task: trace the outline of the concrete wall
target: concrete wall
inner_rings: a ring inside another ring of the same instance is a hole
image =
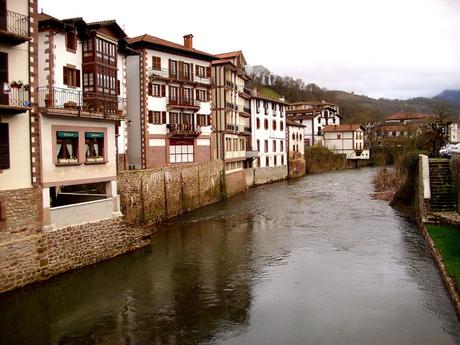
[[[246,171],[244,170],[240,170],[231,173],[225,174],[225,193],[226,197],[229,197],[239,193],[245,191],[247,187],[246,182]]]
[[[49,232],[42,231],[22,237],[16,237],[11,240],[0,243],[0,293],[14,289],[35,282],[44,280],[61,273],[89,265],[147,245],[150,237],[145,232],[127,228],[121,217],[117,218],[65,228]]]
[[[197,163],[178,166],[171,166],[154,169],[125,171],[118,174],[118,184],[122,211],[128,224],[148,224],[171,218],[180,214],[221,200],[225,195],[225,186],[222,181],[223,171],[223,161],[212,161],[201,164]],[[229,181],[228,186],[233,190],[233,182]]]

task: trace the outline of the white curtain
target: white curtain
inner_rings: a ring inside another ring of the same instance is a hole
[[[73,149],[73,148],[72,144],[68,143],[70,144],[66,144],[67,151],[69,155],[68,159],[69,158],[71,157],[74,156]]]
[[[63,153],[61,152],[62,146],[61,144],[57,144],[57,158],[61,158],[63,157]]]

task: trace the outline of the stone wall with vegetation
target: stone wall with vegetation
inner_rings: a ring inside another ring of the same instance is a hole
[[[141,247],[147,245],[150,240],[150,233],[140,229],[129,229],[120,216],[112,219],[63,228],[50,232],[41,231],[25,236],[15,237],[8,241],[1,241],[0,246],[0,293],[24,286],[31,283],[44,280],[61,273],[96,263]]]
[[[459,212],[460,214],[460,153],[453,153],[451,159],[452,179],[452,181],[453,185],[457,192],[457,212]]]
[[[283,180],[287,178],[287,168],[286,164],[281,166],[271,167],[261,167],[254,169],[254,185],[260,185],[274,182]]]
[[[306,173],[317,173],[329,171],[347,169],[347,163],[346,156],[344,155],[335,154],[326,147],[319,146],[309,147],[310,148],[305,149]]]
[[[212,161],[210,162],[143,170],[134,170],[118,173],[118,183],[121,205],[121,210],[125,217],[126,222],[131,225],[142,224],[142,225],[151,224],[171,218],[185,212],[216,202],[225,198],[225,186],[233,187],[232,180],[226,184],[223,180],[223,161]]]

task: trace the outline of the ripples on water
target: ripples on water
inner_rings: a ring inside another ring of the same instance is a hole
[[[122,257],[58,277],[46,283],[30,287],[0,297],[0,344],[439,344],[460,344],[459,322],[421,235],[412,223],[381,201],[371,200],[369,196],[374,168],[308,176],[302,179],[263,186],[236,196],[219,204],[204,208],[175,219],[154,236],[150,247]]]

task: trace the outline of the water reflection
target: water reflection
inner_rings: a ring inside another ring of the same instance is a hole
[[[205,208],[176,219],[155,235],[149,248],[94,266],[62,276],[40,285],[31,287],[0,297],[0,344],[332,344],[460,344],[459,323],[436,269],[419,232],[407,219],[380,201],[370,200],[372,169],[359,170],[310,176],[303,179],[261,187],[248,193],[238,195],[220,204]]]

